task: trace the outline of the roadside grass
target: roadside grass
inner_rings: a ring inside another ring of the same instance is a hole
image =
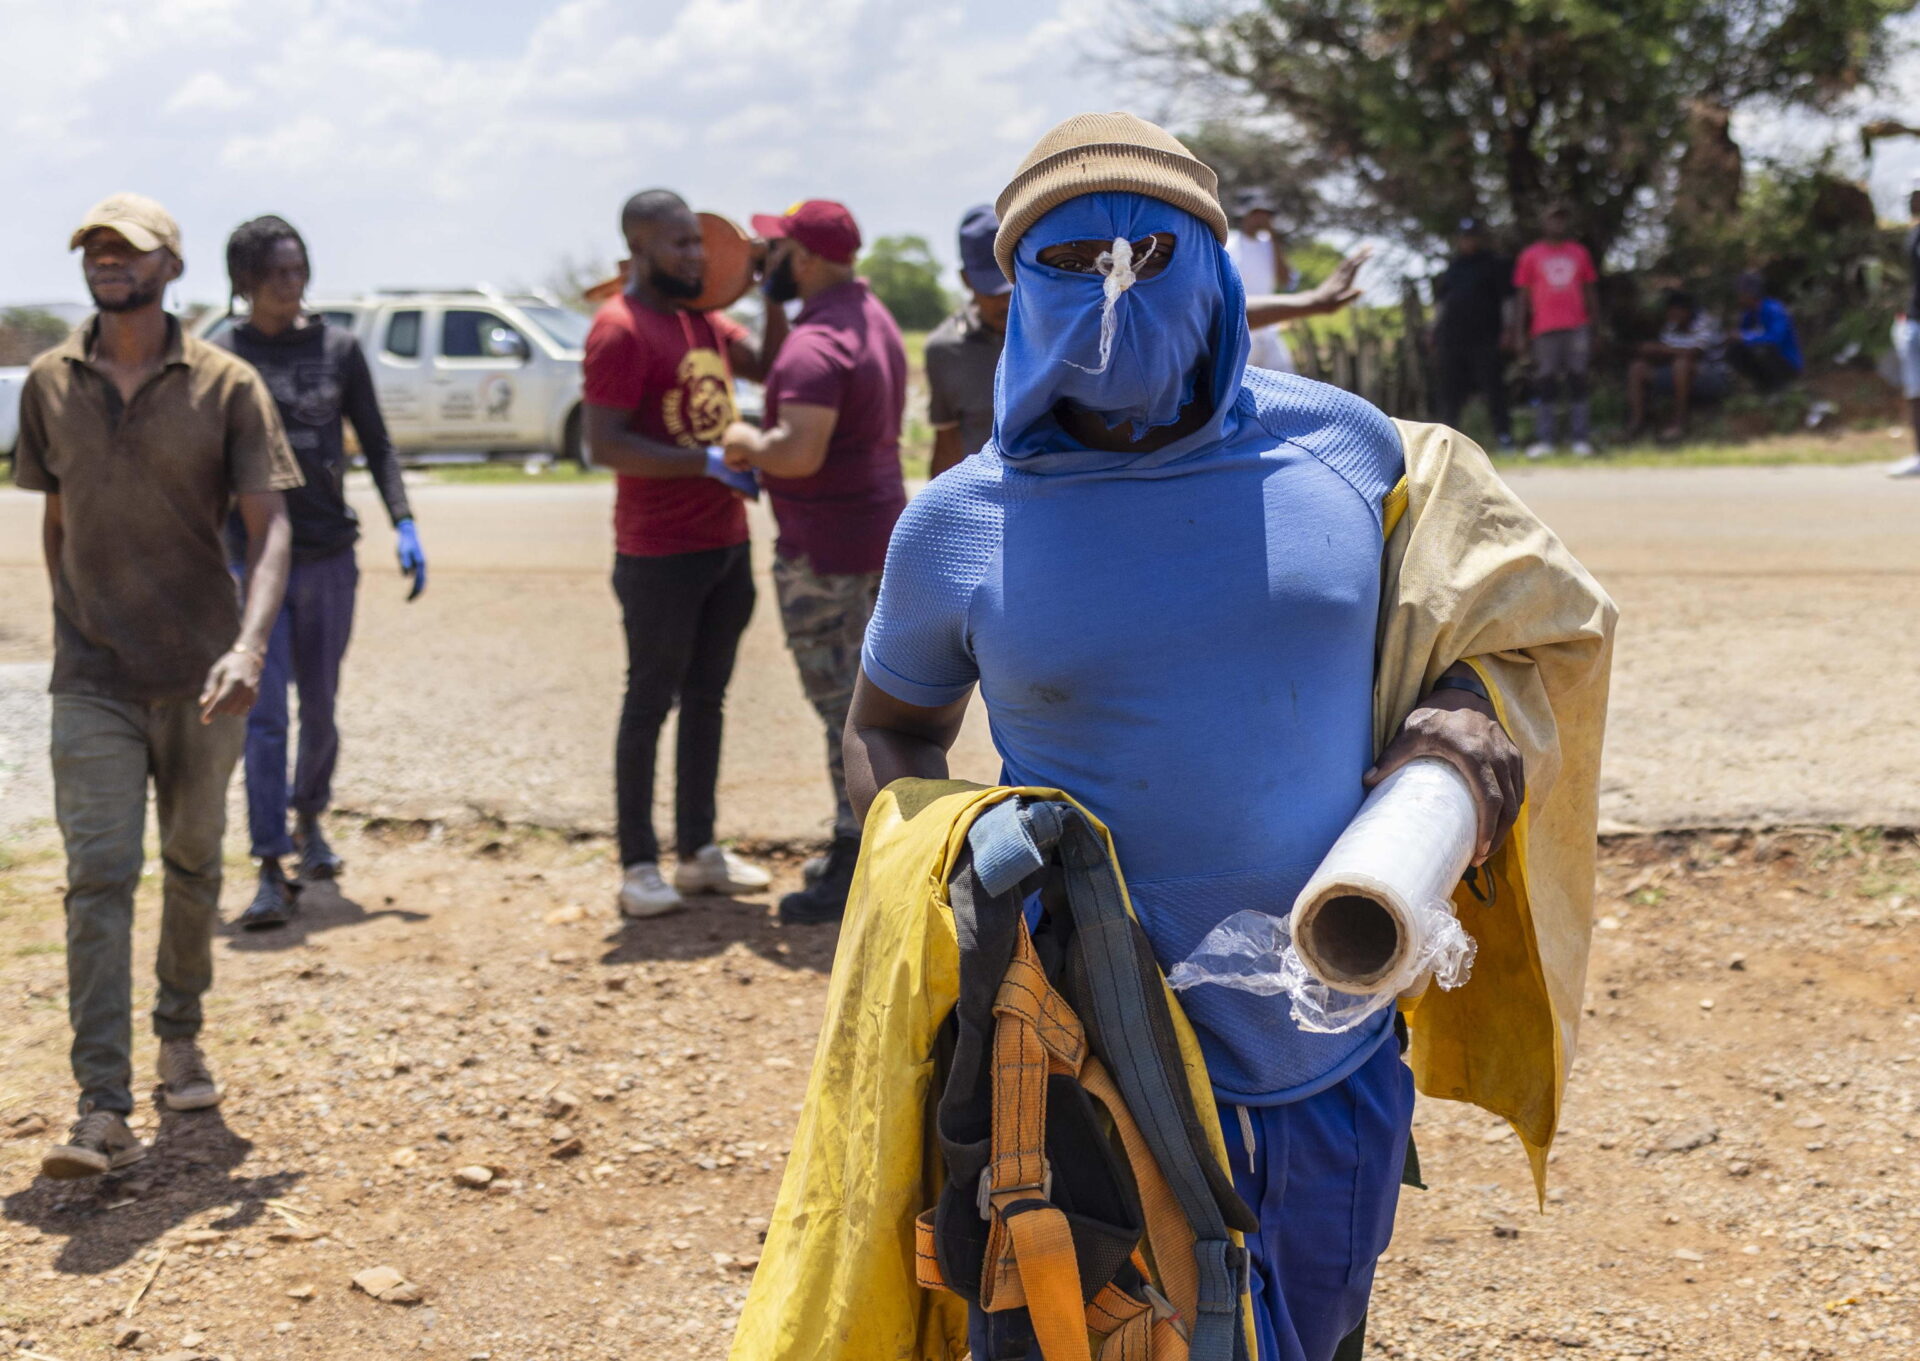
[[[1620,446],[1601,445],[1601,456],[1582,459],[1563,452],[1536,461],[1520,455],[1492,453],[1499,467],[1629,468],[1768,467],[1795,465],[1850,465],[1893,462],[1908,452],[1907,433],[1877,426],[1827,435],[1784,435],[1745,440],[1710,440],[1667,447],[1649,442]],[[529,473],[521,461],[443,465],[422,469],[433,483],[515,485],[547,482],[570,483],[610,481],[609,472],[560,463],[547,464],[540,472]],[[927,477],[932,432],[910,412],[902,443],[902,469],[910,481]]]
[[[1783,435],[1746,440],[1706,441],[1664,447],[1649,441],[1614,447],[1600,441],[1601,456],[1577,459],[1564,451],[1540,460],[1530,460],[1519,454],[1496,454],[1495,461],[1499,466],[1606,467],[1763,467],[1794,465],[1850,465],[1864,463],[1890,463],[1907,453],[1907,432],[1899,431],[1891,439],[1883,426],[1832,435]]]
[[[573,463],[549,462],[533,473],[528,470],[533,464],[527,459],[515,458],[468,464],[434,464],[417,470],[434,483],[455,484],[512,484],[610,482],[613,474],[603,469],[583,469]]]

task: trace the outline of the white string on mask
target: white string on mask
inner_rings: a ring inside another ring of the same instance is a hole
[[[1104,276],[1103,293],[1104,299],[1099,342],[1099,362],[1097,367],[1088,367],[1066,359],[1071,366],[1093,375],[1103,374],[1109,367],[1116,328],[1116,306],[1118,298],[1137,281],[1132,245],[1126,238],[1117,236],[1113,241],[1111,250],[1102,252],[1096,259],[1095,268]],[[1149,248],[1140,258],[1139,264],[1143,267],[1159,244],[1150,238]]]

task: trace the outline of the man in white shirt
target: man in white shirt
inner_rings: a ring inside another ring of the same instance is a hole
[[[1274,203],[1266,190],[1247,189],[1238,194],[1235,201],[1237,228],[1229,232],[1226,247],[1238,270],[1248,298],[1292,292],[1295,273],[1287,259],[1284,242],[1273,227]],[[1248,361],[1252,366],[1283,372],[1294,372],[1293,361],[1278,324],[1256,326],[1252,332],[1252,347]]]
[[[1666,295],[1663,325],[1658,340],[1641,343],[1627,373],[1628,421],[1626,436],[1631,441],[1644,434],[1650,395],[1671,398],[1673,416],[1657,437],[1664,443],[1675,443],[1686,435],[1693,407],[1720,402],[1732,388],[1732,372],[1724,358],[1725,331],[1688,292],[1673,290]]]

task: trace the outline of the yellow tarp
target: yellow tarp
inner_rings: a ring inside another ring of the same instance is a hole
[[[1488,684],[1503,724],[1523,753],[1528,795],[1511,837],[1491,860],[1496,901],[1482,906],[1464,886],[1454,895],[1460,918],[1479,945],[1470,980],[1454,992],[1430,989],[1407,1011],[1414,1042],[1409,1056],[1420,1091],[1430,1096],[1467,1101],[1510,1120],[1527,1148],[1540,1192],[1575,1047],[1590,939],[1599,774],[1616,609],[1606,593],[1516,495],[1473,442],[1444,426],[1396,421],[1405,448],[1407,480],[1389,501],[1389,517],[1399,514],[1386,543],[1383,612],[1375,697],[1376,745],[1387,742],[1420,696],[1455,660],[1468,659]]]
[[[954,1295],[919,1289],[913,1274],[914,1219],[938,1198],[944,1173],[928,1129],[936,1031],[958,999],[958,947],[946,885],[972,822],[1008,796],[1063,799],[1057,790],[978,787],[964,782],[906,780],[885,790],[870,812],[832,974],[827,1005],[806,1098],[762,1255],[732,1348],[733,1361],[946,1361],[967,1355],[966,1305]],[[1223,1166],[1227,1155],[1197,1039],[1171,992],[1166,993],[1199,1117]],[[1106,829],[1089,816],[1112,856]]]

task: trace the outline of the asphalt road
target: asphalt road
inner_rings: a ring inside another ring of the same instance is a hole
[[[1886,482],[1872,466],[1759,469],[1518,469],[1513,482],[1615,595],[1623,610],[1602,806],[1609,825],[1653,828],[1798,823],[1920,824],[1920,728],[1914,679],[1920,672],[1920,484]],[[341,704],[345,746],[336,799],[344,809],[406,818],[495,817],[572,829],[611,826],[611,757],[624,660],[610,580],[610,485],[526,483],[420,485],[412,494],[433,569],[429,592],[410,606],[391,567],[390,537],[369,488],[355,492],[370,530],[362,549],[362,601]],[[722,834],[774,842],[821,838],[830,820],[822,730],[804,700],[781,638],[766,567],[772,528],[763,508],[754,519],[762,591],[733,687],[722,779]],[[33,731],[44,720],[36,673],[8,665],[44,663],[50,650],[46,582],[38,562],[37,497],[0,490],[0,831],[44,820],[49,808]],[[989,780],[997,767],[977,710],[955,759],[956,773]]]

